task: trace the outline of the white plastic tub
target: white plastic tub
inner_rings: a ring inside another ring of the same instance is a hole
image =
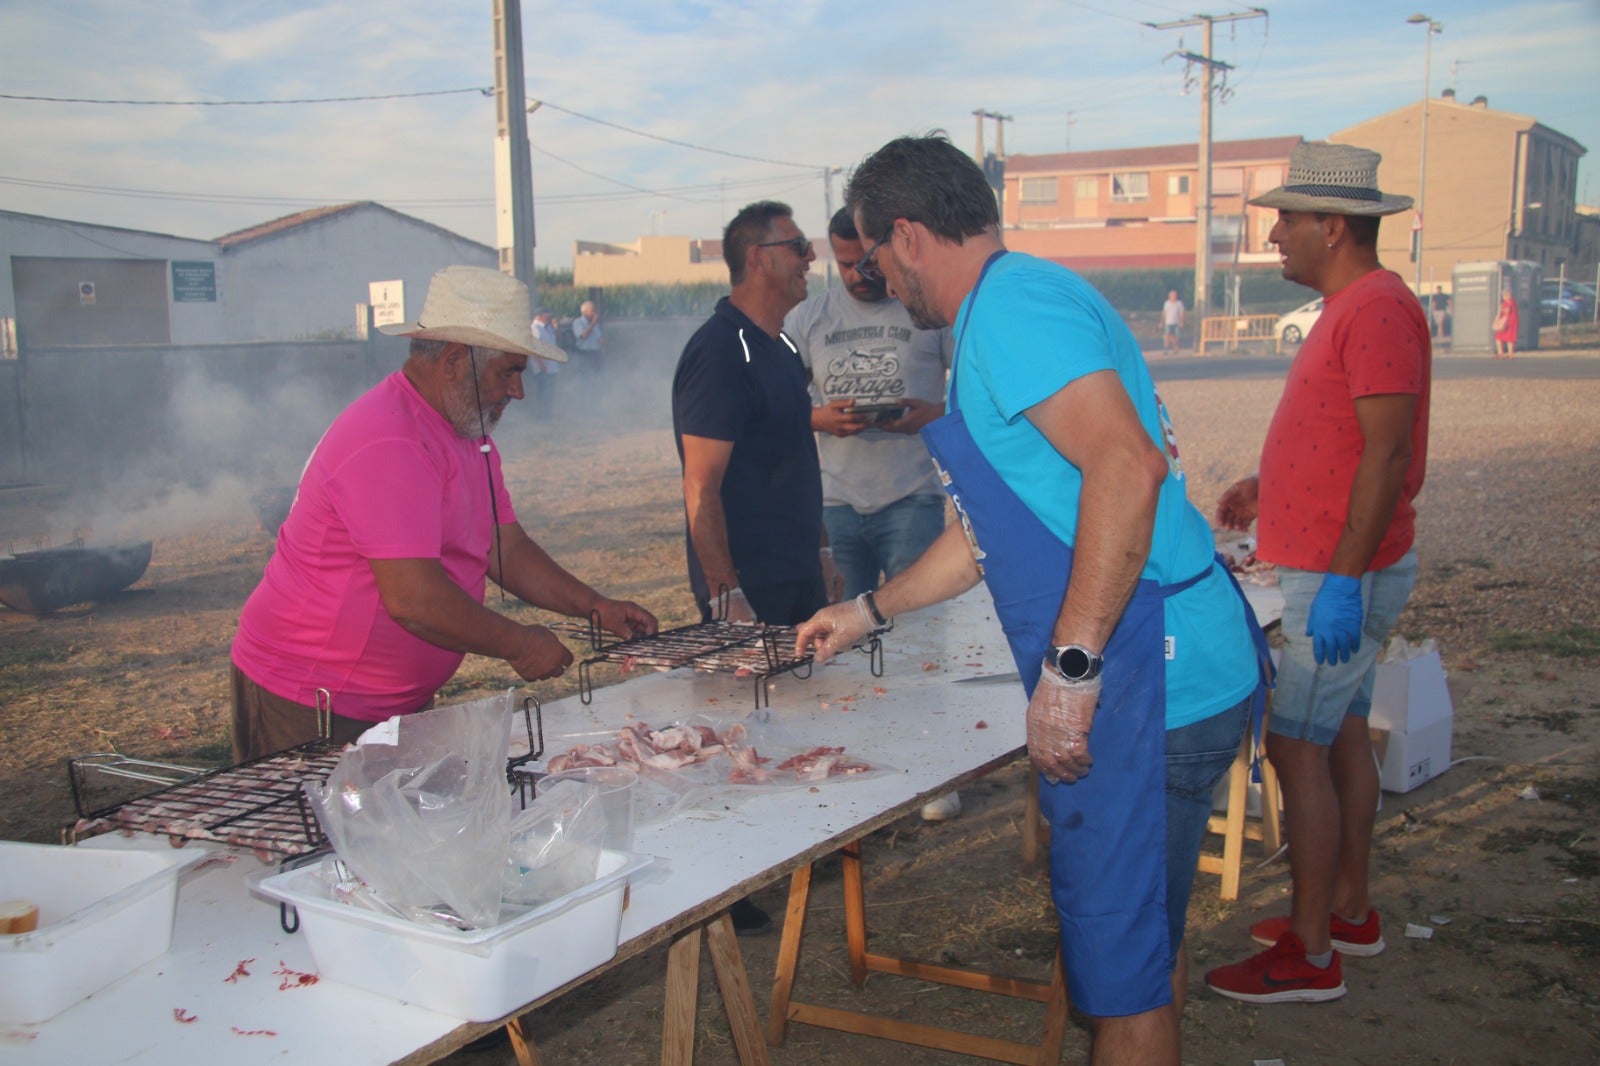
[[[493,1021],[613,958],[616,952],[624,895],[630,875],[650,864],[652,858],[602,849],[597,879],[589,885],[498,925],[483,930],[459,931],[423,925],[331,899],[317,870],[310,867],[264,878],[254,886],[263,894],[294,906],[320,976],[470,1021]]]
[[[179,869],[200,859],[205,852],[176,853],[42,845],[0,841],[0,899],[27,899],[40,908],[38,930],[0,937],[0,1023],[42,1023],[168,950],[172,936]]]

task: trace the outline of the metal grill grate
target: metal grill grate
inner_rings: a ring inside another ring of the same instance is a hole
[[[710,621],[609,643],[595,616],[588,623],[554,622],[551,629],[588,640],[596,654],[578,663],[580,700],[587,705],[593,697],[592,666],[602,663],[665,669],[684,667],[753,677],[757,709],[765,705],[768,695],[766,680],[787,672],[802,678],[809,677],[813,656],[794,656],[797,628]],[[875,635],[858,647],[870,657],[873,676],[882,676],[883,666],[881,640]]]
[[[327,841],[303,798],[302,785],[307,780],[323,781],[333,772],[344,746],[318,741],[236,766],[194,773],[144,796],[96,810],[84,811],[92,777],[99,775],[149,781],[160,780],[161,772],[184,772],[187,768],[130,760],[122,756],[99,754],[78,757],[68,761],[73,791],[81,819],[71,832],[79,838],[111,831],[142,832],[169,836],[176,847],[189,840],[210,840],[253,849],[259,854],[286,857],[324,847]]]
[[[70,830],[71,837],[82,838],[113,831],[149,833],[168,836],[176,847],[189,840],[210,840],[253,849],[264,858],[297,856],[329,845],[303,795],[305,781],[324,782],[332,775],[345,746],[324,738],[232,767],[205,770],[135,759],[116,753],[85,755],[69,759],[69,777],[80,821]],[[527,754],[507,759],[507,781],[515,784],[515,768],[544,754],[542,715],[537,699],[525,697],[522,710],[530,748]],[[92,783],[103,784],[107,780],[167,786],[129,800],[89,810]]]

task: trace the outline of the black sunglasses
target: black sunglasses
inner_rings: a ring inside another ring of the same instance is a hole
[[[810,240],[803,235],[798,235],[792,238],[763,242],[757,242],[756,247],[771,247],[784,246],[789,248],[797,257],[804,258],[810,250]]]
[[[893,237],[893,229],[889,233],[875,243],[871,247],[856,264],[855,271],[867,281],[876,283],[886,281],[885,276],[880,267],[874,260],[877,251]]]

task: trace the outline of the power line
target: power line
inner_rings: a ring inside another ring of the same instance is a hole
[[[492,206],[493,197],[433,198],[335,197],[318,198],[178,191],[86,184],[0,175],[0,184],[71,193],[142,199],[172,200],[181,202],[283,207],[325,206],[331,203],[349,203],[367,199],[391,207],[448,209]],[[713,192],[723,189],[768,186],[789,180],[779,177],[751,178],[651,189],[625,184],[595,173],[594,176],[623,185],[624,192],[592,192],[542,195],[539,200],[542,205],[612,202],[658,197],[679,199],[689,203],[710,203],[710,197],[697,198],[691,194]],[[784,190],[794,187],[785,183]]]
[[[767,164],[813,170],[827,169],[821,164],[784,161],[707,147],[632,128],[600,118],[577,112],[546,100],[538,100],[531,106],[549,108],[580,119],[645,138],[697,151]]]
[[[600,173],[560,156],[537,144],[530,144],[531,148],[536,152],[583,174],[640,193],[644,193],[687,202],[692,202],[686,197],[673,193],[643,188]]]
[[[486,87],[470,87],[405,93],[396,93],[333,97],[241,100],[151,100],[92,98],[0,93],[0,98],[21,101],[91,105],[130,106],[220,107],[241,106],[277,106],[379,101],[437,96],[471,94],[492,96],[494,89]],[[547,100],[539,100],[534,105],[550,108],[576,118],[633,135],[692,150],[766,164],[812,170],[826,169],[820,164],[792,162],[723,150],[651,133],[573,110]]]
[[[1124,13],[1110,10],[1074,0],[1060,0],[1066,6],[1075,7],[1109,17],[1120,19],[1142,26],[1148,25],[1142,20]]]
[[[491,88],[474,87],[426,91],[337,97],[243,100],[153,100],[86,98],[0,93],[0,98],[21,101],[95,105],[144,106],[190,106],[213,107],[298,105],[377,101],[475,93],[487,96],[493,93]]]

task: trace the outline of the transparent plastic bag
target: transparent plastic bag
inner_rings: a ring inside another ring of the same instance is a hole
[[[427,915],[446,907],[472,928],[494,926],[499,919],[503,868],[506,863],[512,810],[505,775],[514,693],[509,689],[502,695],[395,718],[367,732],[342,758],[325,784],[306,783],[307,799],[340,858],[382,901],[404,913]]]
[[[539,792],[527,808],[513,815],[509,829],[509,845],[501,889],[505,904],[532,909],[594,882],[607,825],[596,786],[574,781],[560,781]]]

